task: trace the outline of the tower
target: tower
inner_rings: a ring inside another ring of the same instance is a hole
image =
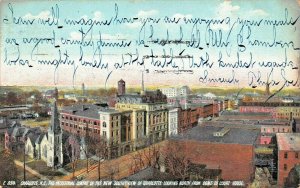
[[[265,95],[268,95],[266,96],[270,95],[270,83],[268,81],[266,84],[266,88]]]
[[[52,167],[54,168],[62,165],[63,164],[63,160],[62,141],[62,130],[60,126],[58,109],[57,108],[56,101],[55,101],[52,108],[51,119],[50,124],[48,130],[48,141],[47,162],[47,166]]]
[[[144,71],[142,71],[142,81],[141,86],[142,84],[141,89],[142,92],[140,93],[144,93],[145,92],[144,83]]]
[[[55,87],[54,92],[53,98],[54,97],[57,102],[58,98],[58,91],[57,87]]]
[[[85,85],[86,84],[82,83],[82,96],[86,96],[85,89]]]
[[[118,95],[124,95],[126,90],[126,88],[125,81],[122,79],[118,81]]]

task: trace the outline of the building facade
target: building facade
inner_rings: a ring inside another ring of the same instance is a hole
[[[162,93],[168,97],[169,98],[175,97],[179,97],[188,96],[190,93],[190,88],[187,86],[183,86],[178,88],[173,87],[165,88],[161,88]]]
[[[161,93],[160,89],[155,91],[145,91],[141,94],[135,94],[119,95],[117,98],[117,102],[114,108],[119,111],[134,110],[143,110],[145,127],[144,132],[144,136],[148,137],[151,143],[166,139],[168,135],[168,110],[166,106],[167,104],[166,100],[166,96]]]
[[[286,185],[290,173],[296,166],[300,164],[300,133],[277,133],[276,135],[277,139],[278,151],[278,178],[277,182],[279,187],[283,187]]]
[[[274,102],[266,102],[268,103],[262,102],[242,102],[240,106],[239,107],[239,111],[242,112],[266,112],[272,114],[272,115],[274,118],[285,119],[296,119],[300,118],[300,103],[294,103]]]
[[[99,112],[101,109],[106,107],[108,105],[100,104],[77,104],[75,105],[69,106],[62,108],[61,112],[60,113],[60,121],[62,129],[72,134],[75,134],[80,136],[84,136],[88,134],[94,138],[96,139],[100,139],[100,130],[101,132],[100,125]]]
[[[210,126],[204,127],[197,126],[180,135],[170,138],[168,147],[178,147],[182,149],[185,156],[189,159],[191,163],[198,164],[204,164],[209,169],[221,169],[221,175],[218,179],[228,180],[243,181],[245,187],[247,183],[250,183],[254,175],[254,160],[255,156],[254,151],[256,141],[258,137],[259,131],[255,130],[250,130],[235,128],[229,129],[222,127],[214,127]],[[242,137],[244,139],[238,139]]]
[[[174,107],[176,108],[169,109],[168,126],[168,134],[169,136],[176,135],[178,134],[178,130],[179,118],[179,114],[181,110],[179,107]]]

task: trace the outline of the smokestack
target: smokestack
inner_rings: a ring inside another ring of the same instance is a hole
[[[143,94],[145,90],[144,89],[144,71],[142,71],[142,83],[141,83],[142,85],[141,88],[142,86],[141,90],[142,88],[142,92]]]

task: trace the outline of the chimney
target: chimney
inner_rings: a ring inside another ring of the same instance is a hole
[[[142,71],[142,76],[141,89],[141,94],[144,94],[145,90],[144,89],[144,71]]]

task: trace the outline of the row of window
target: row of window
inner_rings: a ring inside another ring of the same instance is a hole
[[[277,113],[277,116],[283,117],[288,116],[290,116],[290,113]],[[300,116],[300,113],[292,113],[293,116]]]
[[[272,128],[273,132],[289,132],[291,131],[287,128],[288,129],[283,128],[279,128],[275,129],[276,128]],[[264,128],[263,131],[264,132],[270,132],[270,129],[268,129]]]
[[[158,131],[163,129],[168,127],[166,126],[168,125],[163,125],[159,126],[154,126],[154,131]]]
[[[62,122],[63,127],[64,126],[73,128],[74,127],[75,129],[79,128],[79,130],[85,130],[83,131],[87,130],[87,127],[77,127],[79,126],[75,124],[75,126],[74,124],[70,124]],[[91,132],[93,131],[95,133],[99,133],[100,135],[100,130],[96,129],[88,128],[88,131]]]
[[[288,152],[285,152],[284,154],[284,158],[287,159],[288,159]],[[295,152],[295,156],[294,154],[295,158],[299,158],[299,156],[298,152]]]
[[[80,119],[75,117],[62,115],[61,118],[64,119],[74,121],[76,122],[77,121],[84,123],[94,124],[95,125],[99,125],[99,122],[90,120]]]

